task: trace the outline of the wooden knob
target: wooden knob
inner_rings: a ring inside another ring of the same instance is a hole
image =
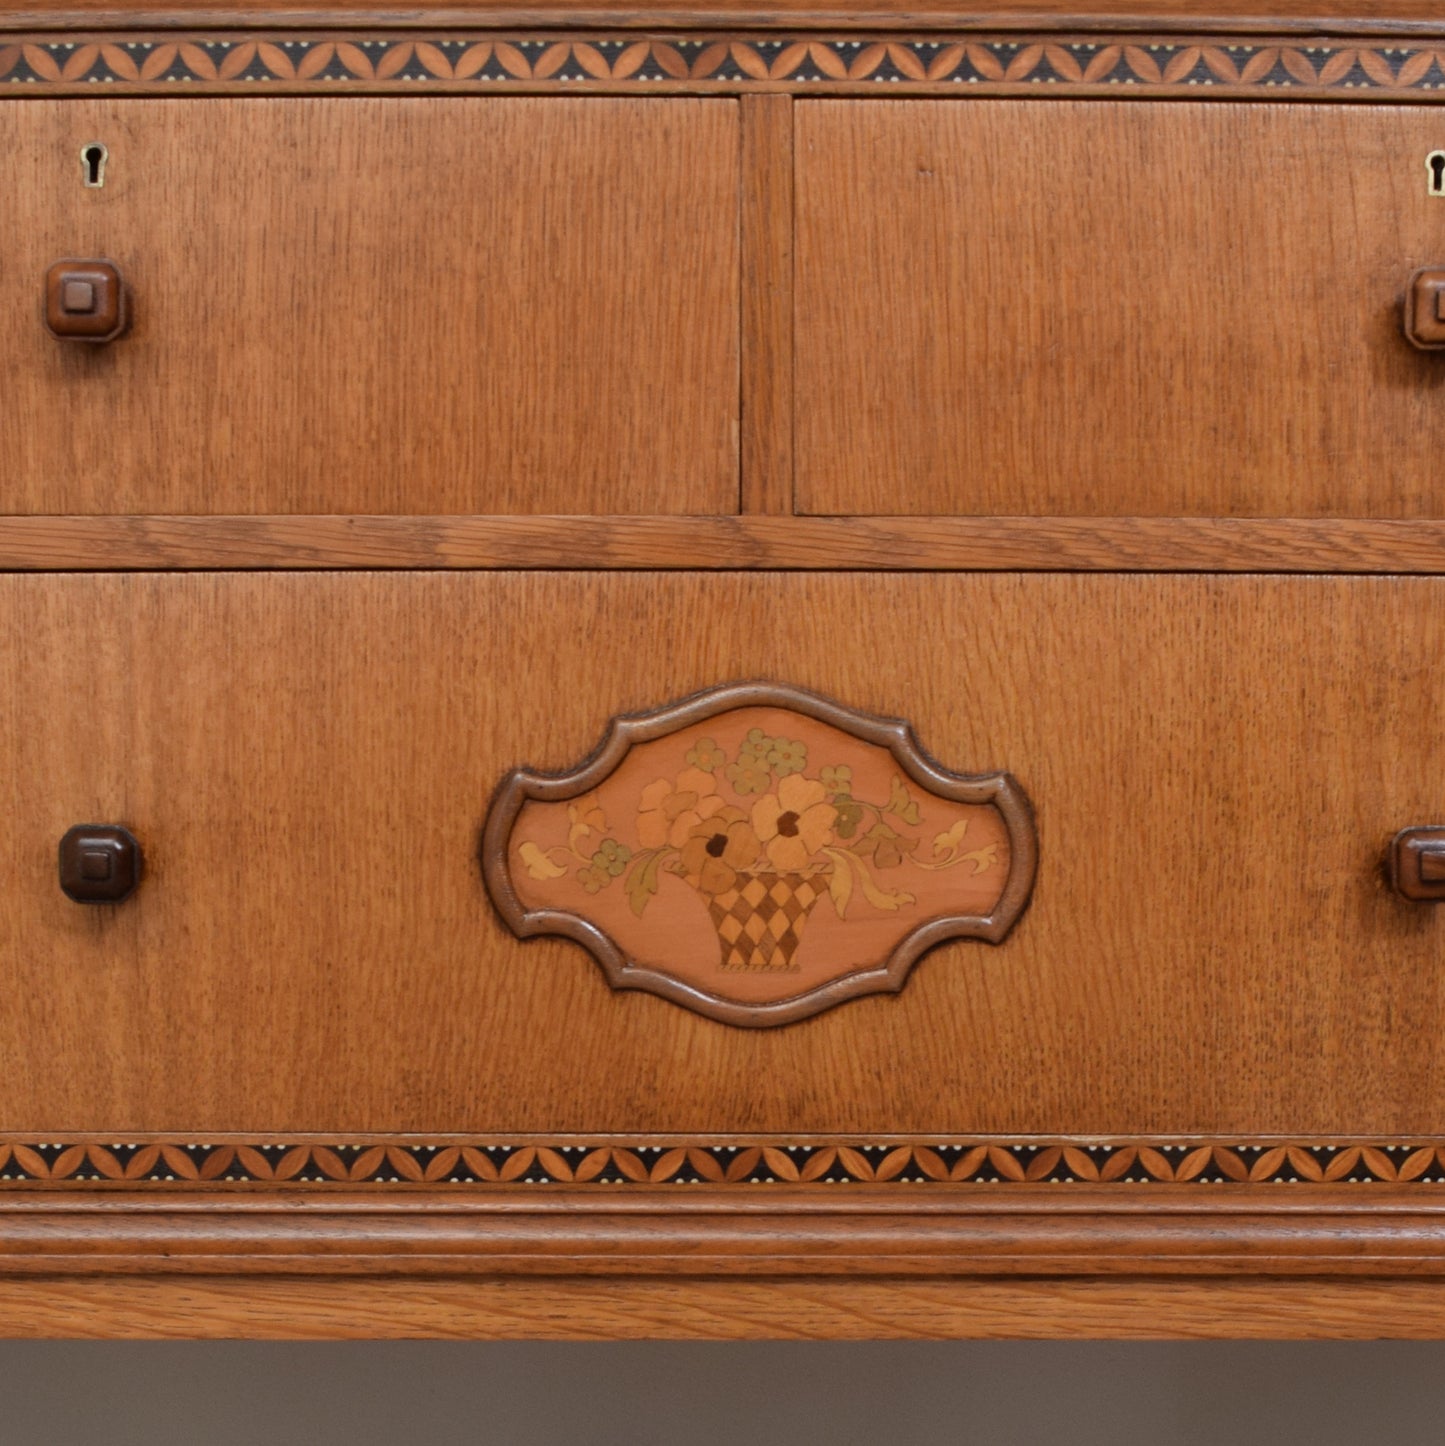
[[[138,885],[142,864],[142,853],[136,838],[124,826],[103,824],[83,824],[69,828],[59,844],[59,871],[61,888],[68,897],[79,903],[117,903],[128,897]]]
[[[1445,266],[1416,269],[1407,282],[1404,305],[1404,330],[1406,338],[1416,347],[1423,350],[1445,349]]]
[[[1445,827],[1410,827],[1395,835],[1391,848],[1391,874],[1394,887],[1404,898],[1419,902],[1445,901]]]
[[[125,330],[128,319],[127,297],[121,273],[115,263],[102,259],[56,261],[47,271],[45,289],[45,310],[47,327],[56,338],[95,344],[111,342]]]

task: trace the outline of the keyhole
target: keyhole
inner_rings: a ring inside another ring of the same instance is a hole
[[[81,158],[84,186],[88,188],[103,188],[105,168],[108,160],[108,150],[101,142],[90,142],[81,148]]]
[[[1435,196],[1445,196],[1445,151],[1437,150],[1431,152],[1426,159],[1428,175],[1428,194]]]

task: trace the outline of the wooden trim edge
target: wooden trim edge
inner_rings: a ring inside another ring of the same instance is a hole
[[[468,1278],[93,1275],[10,1277],[0,1293],[0,1333],[7,1337],[126,1339],[462,1339],[597,1340],[1082,1338],[1183,1339],[1437,1339],[1445,1337],[1445,1282],[1437,1278],[1097,1277],[933,1279],[817,1277],[542,1277]]]
[[[727,31],[862,32],[906,34],[948,31],[969,35],[1103,34],[1147,40],[1161,36],[1335,37],[1353,39],[1424,41],[1445,38],[1445,23],[1425,12],[1375,16],[1325,10],[1313,15],[1176,13],[1082,12],[1070,15],[1023,10],[873,10],[820,7],[785,11],[732,7],[620,10],[597,5],[547,9],[489,4],[422,7],[400,11],[364,6],[321,8],[293,4],[283,8],[212,7],[107,9],[100,5],[53,9],[7,9],[0,13],[0,33],[63,33],[279,31],[358,32],[375,30],[414,33],[454,30],[471,33],[502,31]]]
[[[1231,1195],[1167,1187],[1115,1195],[1095,1187],[1065,1196],[1006,1187],[965,1198],[921,1193],[901,1202],[896,1192],[873,1188],[841,1195],[794,1189],[742,1192],[647,1190],[634,1196],[566,1190],[544,1196],[491,1194],[464,1199],[435,1189],[399,1200],[357,1194],[320,1200],[290,1194],[242,1197],[34,1194],[0,1201],[0,1277],[84,1274],[430,1276],[708,1276],[721,1274],[896,1277],[1221,1275],[1427,1277],[1445,1276],[1445,1203],[1391,1189],[1348,1201],[1316,1188]]]
[[[815,571],[1001,571],[1445,573],[1445,520],[1017,517],[812,517],[526,516],[408,517],[338,515],[174,516],[0,516],[0,571],[313,570],[345,569]]]

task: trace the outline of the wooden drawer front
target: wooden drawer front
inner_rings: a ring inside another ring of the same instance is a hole
[[[738,336],[737,105],[730,100],[546,98],[31,101],[1,109],[0,310],[0,392],[7,411],[4,510],[47,513],[162,512],[729,512],[737,510]],[[55,340],[43,326],[42,283],[55,260],[103,256],[117,262],[134,297],[132,331],[104,347]],[[110,151],[102,189],[82,185],[81,147],[97,140]]]
[[[1433,434],[1442,358],[1413,350],[1401,333],[1401,298],[1414,268],[1445,262],[1445,200],[1428,196],[1426,158],[1445,135],[1431,110],[1364,106],[1020,101],[965,103],[808,100],[797,104],[797,440],[799,508],[810,513],[1445,516],[1445,472]]]
[[[1011,576],[196,575],[0,578],[0,761],[8,804],[0,849],[5,1007],[0,1012],[0,1130],[349,1131],[851,1132],[862,1137],[957,1132],[1395,1134],[1435,1130],[1445,1108],[1445,910],[1399,900],[1380,877],[1384,847],[1402,825],[1445,822],[1439,657],[1445,646],[1445,582],[1391,579]],[[871,995],[779,1029],[736,1029],[649,994],[612,991],[592,956],[567,939],[515,940],[490,908],[476,861],[490,790],[514,764],[565,769],[594,745],[608,716],[744,675],[783,678],[877,713],[905,714],[944,766],[1010,769],[1036,805],[1039,846],[1035,898],[1004,943],[948,943],[921,958],[898,996]],[[119,906],[73,905],[56,885],[56,842],[73,823],[124,822],[147,851],[139,892]],[[113,639],[103,650],[85,641],[102,619]]]

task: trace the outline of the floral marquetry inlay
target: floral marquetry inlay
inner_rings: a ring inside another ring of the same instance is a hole
[[[949,937],[1002,938],[1026,902],[1035,867],[1029,806],[1009,776],[951,774],[925,758],[905,723],[868,717],[796,690],[748,684],[714,691],[659,712],[616,720],[602,750],[581,769],[556,778],[518,770],[501,788],[488,825],[483,859],[494,900],[515,933],[564,933],[591,948],[616,986],[648,989],[733,1024],[785,1023],[859,994],[900,988],[912,963],[925,949]]]

